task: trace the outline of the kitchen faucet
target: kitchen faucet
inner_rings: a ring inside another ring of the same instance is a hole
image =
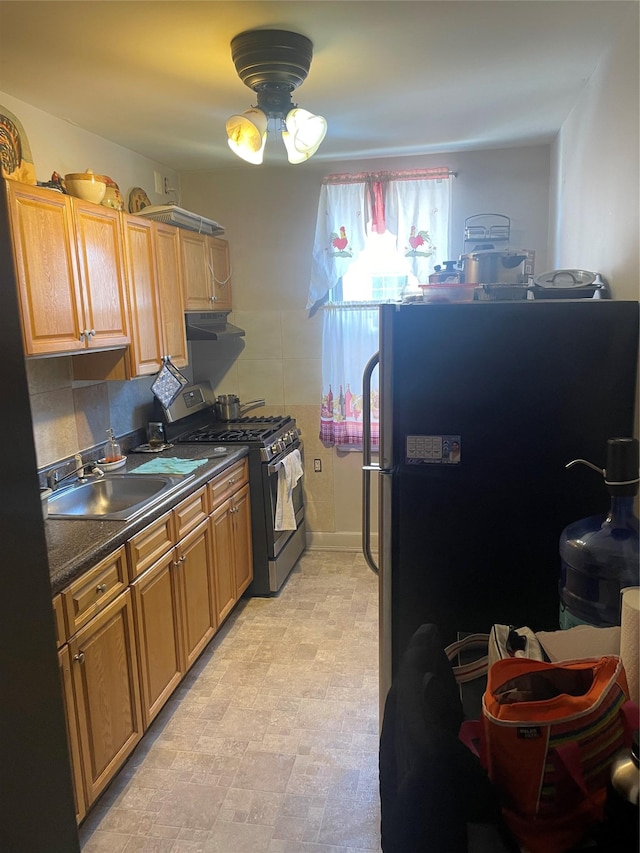
[[[104,473],[95,462],[83,463],[81,453],[74,454],[75,467],[73,470],[62,477],[59,477],[58,470],[52,470],[46,477],[47,486],[54,491],[58,488],[60,484],[74,475],[78,474],[77,480],[79,484],[87,482],[88,475],[92,475],[98,477],[104,476]]]

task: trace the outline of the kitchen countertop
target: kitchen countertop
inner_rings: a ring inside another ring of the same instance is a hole
[[[176,445],[159,453],[129,453],[126,465],[113,473],[120,474],[130,472],[152,459],[163,458],[175,458],[189,460],[203,459],[208,461],[193,472],[193,476],[185,476],[185,485],[130,521],[69,519],[59,519],[49,518],[44,522],[52,595],[56,594],[89,568],[115,550],[142,529],[227,467],[248,454],[248,446],[233,446],[225,456],[209,458],[212,447],[199,445]]]

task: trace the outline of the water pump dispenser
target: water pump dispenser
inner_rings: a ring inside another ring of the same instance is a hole
[[[639,471],[639,441],[632,438],[610,438],[607,443],[606,469],[602,470],[588,461],[579,459],[569,463],[567,469],[575,464],[585,464],[602,475],[611,499],[607,516],[592,516],[569,524],[560,535],[560,548],[561,568],[559,589],[560,597],[560,628],[565,629],[582,624],[604,627],[620,625],[622,588],[640,585],[639,548],[639,522],[633,511],[634,498],[638,491]]]

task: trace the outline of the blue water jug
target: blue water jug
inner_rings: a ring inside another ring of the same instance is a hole
[[[638,490],[639,458],[638,440],[630,438],[612,438],[607,441],[607,463],[604,471],[583,460],[577,460],[566,467],[579,462],[588,465],[604,475],[604,481],[611,497],[609,513],[605,516],[592,516],[572,523],[563,530],[559,542],[561,563],[559,590],[560,598],[560,628],[565,629],[581,624],[605,627],[620,625],[622,588],[640,585],[639,566],[639,522],[633,511],[634,498]]]

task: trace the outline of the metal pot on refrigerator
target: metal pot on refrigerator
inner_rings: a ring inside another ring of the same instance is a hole
[[[233,394],[217,395],[214,407],[215,414],[218,419],[222,421],[232,421],[244,416],[245,413],[257,407],[265,405],[265,399],[260,399],[241,405],[238,396]]]
[[[479,249],[460,255],[460,262],[462,266],[462,281],[467,284],[526,284],[529,276],[533,273],[533,261],[534,253],[528,250],[511,250]]]

